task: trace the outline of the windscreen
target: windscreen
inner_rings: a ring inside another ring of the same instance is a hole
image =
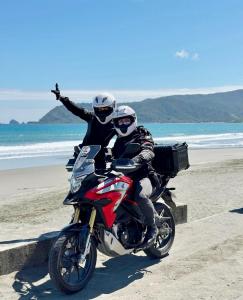
[[[78,156],[74,165],[73,172],[74,177],[76,178],[93,173],[95,170],[94,159],[98,152],[100,151],[101,147],[100,145],[93,145],[89,146],[83,146]]]

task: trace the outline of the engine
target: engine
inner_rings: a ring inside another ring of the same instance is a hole
[[[118,238],[122,245],[127,249],[131,248],[138,244],[142,239],[143,235],[143,228],[141,224],[132,220],[128,223],[122,223],[118,224],[117,235]]]

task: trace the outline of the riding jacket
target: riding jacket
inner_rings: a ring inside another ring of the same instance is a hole
[[[154,142],[151,133],[146,129],[142,126],[138,126],[130,135],[123,137],[118,137],[114,145],[112,152],[115,159],[123,157],[124,158],[129,158],[134,160],[134,162],[141,164],[141,168],[137,171],[131,174],[132,178],[136,178],[136,180],[140,180],[141,178],[148,177],[150,173],[154,172],[151,163],[154,156],[153,147],[154,149]],[[135,154],[122,156],[128,143],[137,143],[140,145],[140,149]]]
[[[104,153],[105,153],[104,149],[109,143],[111,139],[115,136],[115,132],[112,121],[111,121],[106,124],[101,124],[98,120],[93,112],[88,111],[72,102],[68,97],[61,97],[60,100],[67,109],[75,115],[88,123],[87,131],[80,146],[93,145],[101,145],[101,150],[95,158],[95,162],[96,168],[103,168],[105,160]]]

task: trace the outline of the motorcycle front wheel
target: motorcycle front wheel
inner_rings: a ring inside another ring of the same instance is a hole
[[[78,245],[78,234],[75,232],[71,232],[67,233],[62,233],[53,245],[51,249],[49,259],[49,273],[52,280],[58,289],[67,294],[71,294],[79,291],[83,289],[90,279],[94,271],[96,263],[97,257],[97,250],[95,244],[92,238],[91,241],[90,250],[86,257],[84,262],[80,263],[80,253]]]
[[[144,251],[146,255],[152,258],[162,258],[168,255],[168,253],[173,243],[175,235],[175,225],[174,218],[169,207],[166,204],[157,202],[154,206],[157,212],[160,217],[164,217],[164,219],[158,227],[159,231],[157,236],[153,245],[146,249]]]

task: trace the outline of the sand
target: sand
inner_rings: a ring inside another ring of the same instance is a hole
[[[191,150],[189,153],[191,168],[187,170],[180,172],[176,178],[172,179],[169,184],[170,187],[176,187],[175,196],[176,201],[188,204],[188,216],[190,221],[243,206],[243,149],[233,149],[201,150]],[[31,168],[0,171],[0,223],[41,224],[50,221],[49,218],[55,218],[55,212],[66,214],[67,209],[63,207],[62,202],[69,189],[68,177],[71,175],[65,171],[65,166],[46,166],[44,167],[35,167]]]
[[[86,288],[82,292],[72,296],[72,299],[138,299],[166,299],[170,300],[199,299],[243,299],[243,217],[243,149],[219,149],[215,150],[195,150],[189,152],[191,168],[182,172],[175,178],[171,180],[169,185],[175,187],[176,201],[188,203],[188,224],[177,225],[175,241],[169,256],[160,261],[147,259],[142,252],[134,255],[112,258],[99,254],[96,270],[92,279]],[[21,239],[36,236],[37,232],[42,233],[59,229],[69,221],[72,209],[62,206],[62,201],[68,190],[67,174],[63,166],[19,169],[0,172],[0,224],[1,228],[0,240],[7,240],[14,237]],[[49,278],[47,265],[38,268],[17,272],[1,277],[0,282],[0,299],[70,299],[70,296],[63,296],[55,288]]]

